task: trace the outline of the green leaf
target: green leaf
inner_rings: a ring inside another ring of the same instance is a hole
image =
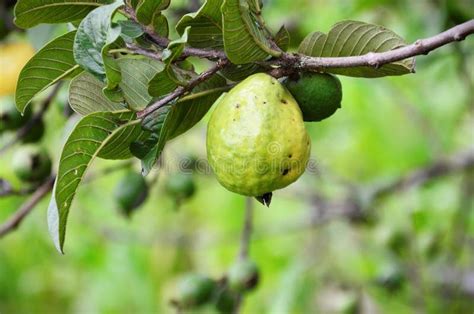
[[[224,78],[216,74],[210,79],[196,86],[191,94],[180,99],[174,103],[170,103],[162,107],[143,119],[143,128],[147,129],[153,132],[157,139],[156,144],[142,160],[142,174],[147,175],[156,163],[167,141],[172,139],[182,134],[194,126],[205,115],[212,105],[225,91],[229,89]]]
[[[168,93],[175,89],[178,85],[182,86],[186,86],[190,80],[196,77],[198,75],[193,71],[185,70],[173,64],[174,61],[180,57],[183,52],[188,39],[188,34],[190,30],[189,26],[180,38],[169,43],[167,48],[163,53],[163,61],[165,62],[165,66],[163,70],[155,75],[149,83],[148,91],[150,95],[158,97]]]
[[[290,43],[290,35],[288,31],[284,25],[283,24],[275,36],[275,41],[276,45],[284,51],[287,51],[289,47]]]
[[[189,45],[199,48],[210,48],[219,49],[224,47],[222,31],[222,18],[220,8],[222,4],[223,0],[207,0],[197,12],[184,15],[178,23],[176,27],[179,34],[182,35],[187,27],[191,27],[189,34]]]
[[[76,32],[74,31],[56,38],[47,44],[32,57],[24,67],[20,73],[16,89],[15,97],[17,109],[21,112],[25,112],[24,111],[33,98],[37,94],[66,77],[70,77],[76,75],[83,70],[75,63],[73,55],[73,40]]]
[[[110,0],[18,0],[15,9],[15,24],[22,28],[30,28],[41,23],[63,23],[75,21],[81,19],[94,9],[104,4],[107,4],[111,2]]]
[[[170,5],[170,0],[143,0],[138,6],[136,10],[136,15],[138,20],[143,24],[148,25],[152,23],[155,14],[160,14],[162,10],[164,10]]]
[[[275,48],[270,39],[270,36],[262,20],[258,0],[224,0],[221,10],[223,15],[223,30],[225,51],[230,61],[235,64],[243,64],[258,61],[262,61],[270,56],[281,56],[281,51]]]
[[[105,86],[105,84],[96,79],[93,75],[87,72],[83,72],[72,80],[69,87],[69,104],[74,111],[82,115],[88,115],[95,112],[116,111],[126,109],[124,104],[110,101],[109,99],[105,97],[102,91]]]
[[[140,120],[135,120],[135,114],[130,112],[102,112],[94,113],[83,118],[76,126],[69,137],[63,149],[60,160],[58,173],[48,211],[48,224],[50,233],[58,250],[63,253],[67,219],[70,207],[76,193],[78,187],[86,171],[95,157],[97,157],[103,148],[113,139],[115,135],[140,123]]]
[[[148,92],[148,85],[151,80],[156,74],[164,69],[163,63],[157,60],[146,58],[119,58],[117,61],[121,70],[122,80],[119,86],[122,90],[125,100],[131,109],[137,111],[145,108],[152,99]]]
[[[380,26],[356,21],[343,21],[334,25],[327,35],[320,32],[316,32],[308,35],[302,42],[299,47],[299,52],[306,55],[317,57],[336,57],[357,56],[366,54],[370,52],[384,52],[405,46],[406,42],[399,36],[390,30]],[[409,58],[404,60],[384,65],[378,68],[366,66],[347,68],[331,68],[325,69],[326,72],[357,77],[379,77],[393,75],[400,75],[412,73],[415,65],[414,58]]]
[[[111,20],[117,9],[123,6],[123,0],[118,0],[112,4],[99,7],[91,12],[83,19],[78,28],[74,42],[74,58],[78,64],[104,82],[106,78],[106,72],[103,57],[103,50],[108,45],[114,42],[119,36],[121,31],[120,26],[112,26]]]
[[[169,28],[168,21],[166,17],[160,13],[161,14],[154,14],[151,24],[150,24],[154,32],[159,35],[167,38],[169,35]]]
[[[133,40],[134,39],[139,37],[143,35],[145,33],[144,32],[141,26],[137,23],[133,21],[129,20],[123,20],[118,22],[121,28],[121,35],[124,40],[128,42],[132,42]]]
[[[240,64],[236,65],[234,64],[230,64],[220,71],[221,74],[226,78],[233,81],[240,81],[244,79],[252,74],[265,71],[265,68],[262,67],[257,64],[253,63],[249,63],[247,64]]]

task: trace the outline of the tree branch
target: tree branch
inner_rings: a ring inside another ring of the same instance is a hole
[[[7,220],[4,224],[0,225],[0,238],[4,236],[18,227],[26,216],[29,214],[36,205],[38,203],[52,190],[55,178],[54,177],[50,177],[40,186],[22,206]]]
[[[208,79],[229,63],[228,59],[224,59],[216,62],[214,66],[202,73],[196,78],[190,81],[187,86],[181,86],[177,87],[174,91],[142,110],[137,113],[137,117],[142,118],[151,113],[155,111],[168,103],[173,100],[182,96],[186,93],[190,91],[199,84],[203,82]]]
[[[341,68],[363,66],[379,67],[383,65],[419,55],[426,54],[433,50],[450,43],[463,40],[469,35],[474,33],[474,19],[456,26],[432,37],[417,40],[413,44],[389,51],[377,53],[372,52],[361,56],[337,57],[311,57],[306,55],[285,53],[279,58],[262,63],[263,65],[272,66],[278,65],[286,69],[303,70],[320,70],[326,68]]]

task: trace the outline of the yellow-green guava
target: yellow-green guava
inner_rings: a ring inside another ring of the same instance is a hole
[[[300,75],[297,79],[289,78],[284,82],[285,87],[287,88],[298,103],[302,112],[304,121],[312,122],[315,121],[320,121],[329,117],[335,113],[341,106],[342,94],[342,87],[338,78],[333,75],[325,73],[311,73],[307,72]]]
[[[263,72],[249,76],[220,99],[209,121],[207,133],[207,150],[208,160],[219,182],[230,191],[249,196],[262,196],[287,186],[297,180],[305,170],[310,154],[310,139],[305,128],[300,108],[293,97],[279,81]]]

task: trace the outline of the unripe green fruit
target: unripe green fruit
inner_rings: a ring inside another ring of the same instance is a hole
[[[175,173],[170,176],[167,180],[165,184],[165,188],[167,193],[171,196],[177,200],[183,200],[191,197],[195,192],[196,188],[194,180],[192,174],[179,173]]]
[[[304,172],[309,158],[310,150],[310,140],[304,125],[300,108],[289,92],[274,78],[264,73],[259,73],[250,76],[236,86],[218,102],[208,124],[207,137],[207,152],[208,160],[218,180],[224,187],[233,192],[249,196],[261,196],[285,187],[297,180]]]
[[[198,274],[190,274],[181,279],[181,280],[178,284],[177,294],[176,300],[181,308],[190,308],[205,304],[211,300],[216,287],[216,283],[211,279],[205,276]]]
[[[45,126],[43,121],[41,120],[37,120],[39,121],[35,122],[22,139],[23,144],[24,143],[35,143],[39,141],[40,141],[44,134],[45,130]]]
[[[148,194],[148,186],[143,176],[137,173],[130,171],[125,174],[121,179],[117,185],[114,191],[114,195],[117,202],[120,208],[126,215],[130,214],[132,210],[138,207],[143,203],[146,198]]]
[[[289,78],[284,83],[299,105],[303,114],[304,121],[320,121],[327,118],[335,113],[336,110],[341,107],[342,93],[342,87],[338,78],[334,75],[323,73],[313,73],[305,72],[296,80]]]
[[[226,288],[221,288],[220,290],[216,292],[215,302],[216,308],[217,309],[219,313],[227,314],[230,313],[234,313],[235,307],[236,309],[238,299],[238,295],[234,292]]]
[[[50,175],[51,171],[51,161],[46,151],[38,146],[32,145],[26,145],[19,148],[14,154],[12,164],[12,168],[17,177],[23,181],[34,182],[40,181],[44,179]]]
[[[253,290],[257,285],[259,281],[259,271],[257,265],[252,261],[247,259],[239,261],[232,266],[227,275],[228,283],[230,288],[234,291],[239,292],[243,292]]]
[[[0,99],[0,132],[7,130],[15,130],[25,125],[27,121],[31,118],[32,112],[29,106],[22,116],[15,106],[14,101],[11,97],[7,96]]]

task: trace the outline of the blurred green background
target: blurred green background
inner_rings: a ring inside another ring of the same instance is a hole
[[[331,118],[319,123],[306,124],[312,139],[312,167],[294,184],[275,193],[270,209],[255,202],[255,230],[250,253],[261,269],[262,280],[257,290],[245,297],[242,313],[472,313],[474,308],[474,238],[473,171],[439,177],[420,186],[392,193],[368,203],[371,189],[433,163],[440,158],[474,148],[474,105],[473,94],[474,36],[465,41],[441,48],[427,56],[417,57],[417,74],[383,79],[360,79],[341,77],[344,95],[341,109]],[[206,116],[195,128],[167,145],[163,158],[164,169],[155,171],[147,180],[155,182],[144,205],[129,219],[118,213],[112,190],[126,171],[120,170],[105,174],[104,170],[124,163],[96,160],[88,176],[96,178],[81,186],[70,213],[65,256],[58,255],[47,232],[46,214],[49,197],[40,202],[17,230],[0,239],[0,313],[173,313],[169,303],[177,279],[186,272],[193,271],[218,278],[231,266],[237,255],[244,212],[245,199],[222,188],[205,165]],[[474,12],[452,9],[457,5],[469,5],[469,1],[269,0],[264,2],[264,16],[274,31],[283,23],[290,29],[293,50],[308,32],[319,30],[327,32],[334,23],[344,19],[354,19],[386,26],[411,42],[437,33],[472,16]],[[47,130],[41,144],[49,151],[56,165],[65,134],[77,120],[65,117],[63,113],[67,97],[66,83],[57,100],[46,112]],[[197,156],[200,165],[193,175],[197,184],[196,194],[177,208],[172,198],[163,190],[163,183],[174,174],[187,156]],[[62,31],[64,27],[40,26],[26,32],[12,32],[3,41],[29,41],[37,48]],[[18,188],[22,186],[9,167],[16,146],[0,155],[0,176]],[[26,196],[0,197],[0,224],[13,214]],[[173,1],[167,16],[172,20],[196,8],[197,1]],[[347,203],[363,208],[362,218],[337,215]],[[14,134],[3,134],[0,138],[0,147],[9,141]],[[131,166],[138,170],[138,163]],[[202,312],[211,313],[206,307]]]

